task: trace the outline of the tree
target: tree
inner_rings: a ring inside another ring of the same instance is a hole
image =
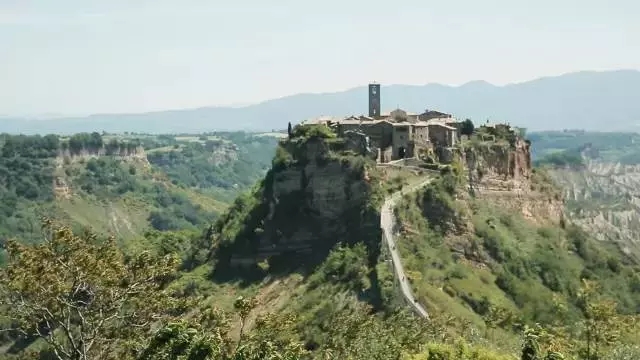
[[[466,119],[462,122],[460,130],[461,135],[465,135],[470,136],[473,134],[475,128],[473,123],[470,119]]]
[[[334,310],[328,319],[321,322],[320,329],[325,342],[320,350],[323,359],[331,360],[346,359],[362,360],[367,359],[393,359],[403,352],[410,353],[418,352],[425,343],[428,337],[430,324],[416,320],[411,314],[401,312],[395,313],[383,319],[371,313],[371,307],[356,303],[351,306],[347,306],[339,310],[328,308],[321,311]]]
[[[46,218],[43,223],[45,241],[38,245],[22,245],[16,241],[7,241],[8,266],[0,271],[0,303],[6,306],[1,316],[15,324],[11,331],[26,337],[40,338],[47,342],[56,358],[62,360],[111,359],[119,358],[119,351],[131,343],[143,338],[153,324],[165,317],[166,311],[179,310],[184,304],[173,298],[164,286],[176,270],[177,259],[171,255],[158,260],[145,251],[128,259],[120,251],[113,237],[100,241],[96,235],[88,233],[78,236],[68,227],[55,224]]]
[[[618,342],[623,328],[627,327],[631,324],[625,324],[625,320],[616,313],[617,303],[611,300],[601,299],[598,295],[599,288],[598,284],[593,281],[583,279],[578,295],[585,318],[582,324],[584,340],[586,341],[586,347],[583,351],[587,359],[598,358],[601,354],[602,349],[613,345]]]
[[[563,354],[559,352],[551,346],[545,346],[548,348],[543,351],[543,347],[540,343],[553,344],[553,334],[551,334],[544,328],[537,323],[533,328],[525,325],[524,332],[524,339],[520,359],[523,360],[564,360],[565,358]]]
[[[255,327],[250,334],[244,334],[244,325],[247,317],[256,304],[255,299],[239,297],[236,301],[234,306],[242,321],[242,326],[240,338],[235,344],[229,335],[230,327],[227,315],[219,309],[210,309],[200,312],[199,316],[191,321],[183,320],[169,323],[157,331],[145,349],[136,358],[137,360],[166,359],[211,360],[260,360],[264,359],[293,360],[303,359],[306,352],[301,343],[294,339],[295,320],[292,316],[284,314],[275,315],[271,314],[257,317]]]
[[[515,316],[511,311],[505,308],[491,304],[490,303],[487,313],[483,317],[486,325],[486,329],[485,336],[493,340],[496,327],[507,327],[513,324]]]
[[[538,341],[538,336],[535,330],[527,327],[524,333],[524,341],[521,354],[521,360],[535,360],[539,359],[538,355],[540,352]]]
[[[292,126],[290,122],[288,124],[288,137],[291,138],[292,136]]]

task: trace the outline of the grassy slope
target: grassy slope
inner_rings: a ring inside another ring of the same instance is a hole
[[[204,304],[214,304],[224,307],[231,306],[231,300],[237,294],[255,296],[261,301],[252,314],[252,318],[261,313],[270,312],[291,312],[297,315],[300,321],[299,328],[305,341],[312,346],[318,346],[327,340],[322,333],[326,331],[330,317],[343,310],[357,307],[372,300],[372,290],[371,273],[377,271],[374,281],[378,282],[384,296],[391,296],[391,274],[388,269],[370,264],[368,249],[361,244],[359,246],[336,249],[317,266],[274,272],[268,270],[248,285],[238,278],[230,283],[238,285],[230,287],[219,283],[211,286],[209,281],[186,273],[176,286],[185,286],[189,284],[208,296]],[[251,222],[262,220],[251,217],[252,211],[261,207],[260,201],[265,197],[260,195],[263,189],[259,187],[253,190],[257,195],[243,197],[242,206],[234,206],[233,210],[220,226],[227,242],[232,241],[246,228],[252,228]],[[375,188],[370,191],[383,195],[391,193],[406,184],[420,180],[421,176],[413,172],[400,169],[389,168],[383,170],[369,169],[370,182]],[[193,273],[207,276],[215,267],[215,263],[213,268],[203,267]],[[281,148],[274,163],[278,163],[279,159],[289,158],[292,154],[284,155],[287,150]],[[299,228],[308,225],[303,222],[296,222],[289,225]],[[349,239],[337,239],[340,243],[347,244]],[[285,166],[296,166],[292,157],[293,162]],[[340,161],[349,161],[349,156]],[[221,271],[231,271],[223,267]],[[374,242],[380,241],[377,237]]]
[[[567,323],[574,324],[582,317],[576,296],[582,278],[595,279],[603,285],[605,294],[618,300],[621,312],[633,312],[640,304],[637,272],[616,249],[596,242],[578,228],[568,225],[564,228],[538,219],[535,223],[489,202],[478,201],[466,195],[462,181],[458,179],[456,194],[451,192],[451,178],[446,178],[420,193],[407,197],[398,210],[403,232],[399,244],[408,274],[419,298],[437,318],[434,324],[444,324],[437,336],[447,333],[464,337],[466,342],[499,348],[502,353],[516,354],[521,344],[520,324],[547,323],[560,318]],[[366,249],[357,247],[334,250],[325,261],[309,273],[268,276],[263,281],[241,289],[264,300],[255,312],[290,311],[299,315],[299,328],[303,339],[312,347],[319,346],[326,341],[329,325],[341,311],[351,311],[367,301],[367,291],[372,285],[366,274],[372,270],[366,259]],[[384,314],[399,305],[390,270],[383,257],[378,258],[376,283],[384,300]],[[497,309],[503,309],[511,314],[511,320],[491,330],[486,323]],[[229,297],[219,289],[208,296],[211,303],[229,304]],[[402,182],[410,182],[406,175],[402,180],[387,179],[384,186],[397,188]],[[535,187],[543,191],[556,191],[552,183]],[[557,307],[564,304],[569,310],[562,316]]]
[[[458,201],[437,183],[421,193],[407,197],[397,211],[405,230],[398,243],[409,275],[418,297],[432,312],[452,314],[473,324],[480,329],[486,328],[485,321],[492,306],[506,309],[514,315],[517,321],[549,323],[558,317],[557,299],[568,306],[567,321],[574,322],[581,317],[576,296],[582,278],[596,279],[603,286],[605,293],[619,301],[621,311],[633,314],[640,304],[640,293],[636,287],[638,276],[633,264],[625,264],[624,255],[606,245],[592,240],[586,233],[570,225],[565,228],[549,224],[537,225],[517,214],[511,213],[489,202],[476,200],[464,196],[463,190],[458,189]],[[520,340],[506,327],[489,337],[506,350],[515,351]],[[438,222],[430,209],[440,209]],[[441,227],[446,223],[451,225],[446,228]]]
[[[368,248],[362,244],[354,244],[336,248],[315,268],[283,273],[266,271],[262,280],[240,288],[243,295],[255,296],[262,301],[251,316],[270,311],[291,312],[298,316],[298,328],[301,336],[309,348],[323,347],[336,334],[331,334],[332,323],[347,313],[359,313],[364,305],[370,304],[377,308],[379,316],[384,317],[397,308],[405,308],[398,300],[391,271],[383,256],[377,258],[374,264],[370,263]],[[370,175],[379,181],[373,181],[381,187],[377,190],[382,194],[389,194],[398,190],[402,185],[419,181],[421,177],[409,172],[392,168],[382,171],[373,171]],[[184,286],[185,281],[204,292],[211,291],[205,304],[220,304],[230,306],[229,288],[222,288],[215,284],[213,289],[206,280],[185,275],[179,282]],[[255,208],[261,206],[254,202],[262,198],[258,195],[255,200],[245,199],[243,208],[226,219],[224,229],[234,234],[238,231],[231,231],[242,224],[251,228],[244,219]],[[375,302],[371,296],[373,288],[383,298],[383,304]],[[442,335],[433,324],[434,331],[431,340],[439,339]],[[200,268],[201,273],[205,274],[212,270]],[[342,244],[349,244],[348,239],[340,239]],[[305,223],[297,222],[295,226],[304,227]],[[464,305],[459,305],[459,309],[464,309]],[[472,312],[467,312],[468,316],[473,316]],[[481,320],[475,324],[481,326]]]

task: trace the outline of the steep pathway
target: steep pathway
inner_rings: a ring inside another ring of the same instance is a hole
[[[427,311],[418,303],[412,293],[410,285],[404,271],[401,260],[393,235],[393,231],[394,219],[393,210],[397,202],[403,195],[417,190],[425,186],[433,180],[427,179],[417,184],[405,187],[399,191],[393,194],[386,199],[381,209],[381,227],[383,234],[383,240],[387,245],[392,258],[392,264],[394,268],[395,274],[399,282],[402,293],[405,299],[417,314],[424,318],[429,319]]]

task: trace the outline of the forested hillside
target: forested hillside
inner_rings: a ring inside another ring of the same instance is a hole
[[[143,237],[148,230],[162,231],[191,229],[201,231],[222,212],[233,198],[260,178],[269,167],[276,142],[275,136],[260,136],[244,133],[229,133],[176,136],[172,135],[154,136],[137,134],[119,135],[81,133],[68,137],[54,135],[40,136],[18,136],[3,134],[0,139],[0,241],[15,237],[28,242],[36,241],[41,238],[40,217],[45,216],[65,222],[78,229],[88,227],[94,230],[113,234],[122,241]]]
[[[540,161],[541,167],[531,168],[530,143],[505,129],[482,128],[456,146],[451,163],[430,162],[411,167],[378,167],[365,150],[321,126],[294,127],[291,137],[258,158],[249,149],[268,149],[276,141],[244,134],[210,134],[193,137],[100,136],[85,134],[70,138],[49,138],[60,150],[27,157],[40,160],[42,179],[34,175],[30,181],[39,185],[32,195],[7,177],[4,191],[13,193],[24,214],[44,203],[50,205],[51,219],[34,225],[44,241],[41,246],[25,245],[23,241],[4,241],[10,259],[0,273],[0,329],[13,329],[0,333],[0,353],[14,360],[35,351],[43,359],[266,359],[559,360],[636,360],[640,354],[637,310],[640,305],[640,277],[637,260],[594,236],[564,215],[562,189],[553,184],[551,172],[564,167],[560,160]],[[429,310],[429,320],[410,314],[398,286],[393,265],[380,229],[380,206],[387,195],[405,193],[393,211],[397,222],[392,231],[416,300]],[[96,220],[80,223],[94,200],[138,216],[146,226],[137,241],[119,242],[108,233],[124,234],[126,227]],[[417,192],[403,192],[409,185],[426,182],[430,183]],[[89,225],[98,231],[93,235],[80,231]],[[15,152],[11,158],[34,164]],[[65,222],[84,224],[76,229],[64,226]],[[231,203],[226,200],[241,192]]]

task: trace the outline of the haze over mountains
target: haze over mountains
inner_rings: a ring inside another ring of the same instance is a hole
[[[429,108],[451,113],[460,118],[470,118],[478,124],[487,121],[504,121],[533,130],[584,129],[594,131],[637,131],[640,127],[640,72],[633,69],[601,72],[579,72],[502,86],[496,86],[483,81],[475,81],[459,86],[447,86],[439,84],[416,85],[394,85],[382,84],[382,108],[387,111],[399,107],[409,111],[419,112]],[[302,120],[323,115],[340,115],[362,114],[367,111],[366,84],[346,91],[320,94],[299,94],[242,107],[212,107],[133,114],[100,114],[83,117],[46,119],[40,120],[10,117],[0,117],[0,132],[33,134],[38,133],[68,133],[97,131],[120,132],[182,133],[229,130],[265,131],[285,129],[287,122],[297,123]]]

